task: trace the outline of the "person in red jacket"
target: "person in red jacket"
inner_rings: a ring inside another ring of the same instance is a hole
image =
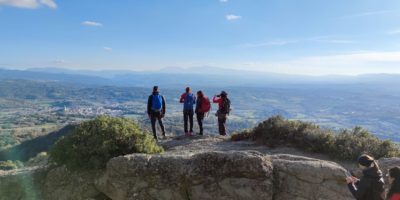
[[[224,91],[223,91],[219,94],[221,95],[215,95],[213,98],[213,103],[218,103],[218,105],[219,107],[217,112],[216,115],[218,118],[218,120],[219,134],[225,136],[227,135],[226,126],[227,115],[229,115],[230,111],[230,101],[228,97],[228,94]]]
[[[390,186],[387,197],[388,200],[400,200],[400,168],[398,167],[394,167],[390,169],[388,174],[389,176],[389,182]]]

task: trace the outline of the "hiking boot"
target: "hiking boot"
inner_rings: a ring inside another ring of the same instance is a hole
[[[185,132],[185,136],[189,136],[189,132]]]
[[[193,134],[193,132],[191,130],[189,133],[189,136],[192,136]]]

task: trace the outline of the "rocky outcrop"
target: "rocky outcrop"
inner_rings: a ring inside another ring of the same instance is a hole
[[[281,199],[301,199],[308,200],[321,199],[328,200],[333,199],[348,200],[353,199],[347,188],[344,178],[344,174],[345,170],[337,164],[332,162],[290,155],[277,155],[272,157],[275,175],[274,180],[275,185],[274,192],[274,199],[280,200]]]
[[[267,149],[247,143],[233,143],[211,138],[194,140],[202,147],[193,146],[190,140],[168,142],[169,148],[164,154],[157,155],[135,154],[117,157],[110,160],[105,171],[90,171],[72,172],[63,167],[50,169],[38,168],[32,168],[28,170],[0,173],[0,199],[40,199],[51,200],[55,199],[66,200],[72,199],[77,200],[95,199],[100,200],[110,199],[119,200],[140,200],[165,199],[184,200],[188,199],[223,200],[259,199],[282,200],[290,199],[307,200],[347,200],[353,199],[347,189],[344,179],[344,168],[336,163],[320,159],[311,158],[299,155],[272,153]],[[400,165],[400,158],[380,159],[380,164],[383,170]]]
[[[47,174],[42,188],[43,194],[43,199],[54,200],[52,199],[63,200],[84,200],[88,199],[95,198],[102,195],[95,187],[94,183],[96,179],[100,176],[102,172],[98,171],[88,171],[80,172],[78,171],[72,172],[66,169],[66,167],[60,167],[58,168],[50,169]]]
[[[111,198],[121,200],[144,200],[148,199],[171,200],[212,200],[219,199],[223,200],[242,199],[264,200],[273,198],[273,167],[270,158],[254,152],[208,152],[193,155],[132,155],[115,158],[109,161],[105,175],[96,182],[97,188]]]

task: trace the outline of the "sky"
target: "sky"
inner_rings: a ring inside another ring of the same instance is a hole
[[[317,0],[117,0],[0,0],[0,67],[20,69],[43,67],[53,67],[73,69],[107,70],[156,70],[168,67],[179,67],[186,68],[207,66],[243,70],[261,71],[279,73],[317,75],[350,75],[374,73],[400,73],[400,0],[337,0],[333,1]]]

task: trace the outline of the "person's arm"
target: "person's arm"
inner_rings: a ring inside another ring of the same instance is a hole
[[[369,184],[370,186],[368,179],[362,178],[361,179],[361,180],[357,182],[351,183],[348,184],[349,189],[352,194],[357,200],[359,199],[363,199],[368,189]]]
[[[162,115],[165,115],[166,111],[166,104],[164,96],[162,96]]]
[[[179,102],[181,103],[185,103],[184,102],[186,96],[186,93],[185,93],[181,95],[180,100]]]
[[[150,115],[151,113],[152,98],[151,97],[153,96],[150,95],[148,99],[147,108],[147,114]]]
[[[213,99],[213,103],[219,103],[219,102],[221,98],[214,96]]]

